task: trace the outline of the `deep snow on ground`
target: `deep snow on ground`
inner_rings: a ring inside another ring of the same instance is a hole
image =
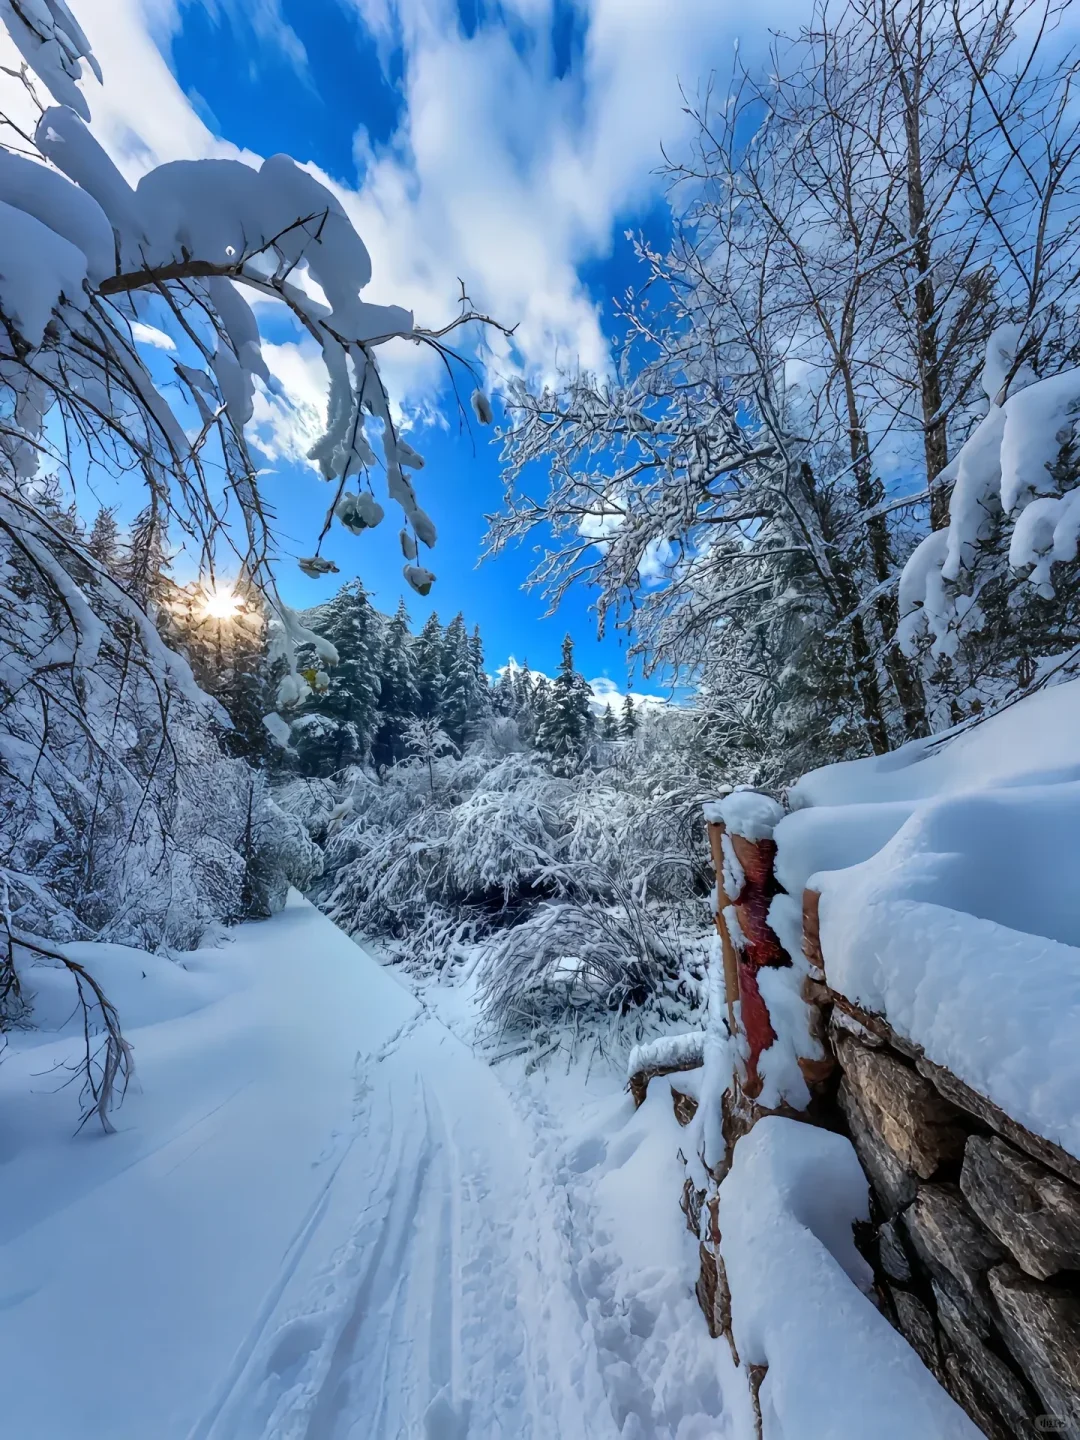
[[[9,1376],[3,1432],[23,1440],[522,1440],[701,1440],[752,1435],[744,1385],[723,1344],[709,1340],[692,1292],[697,1249],[678,1212],[680,1132],[662,1081],[636,1113],[614,1065],[554,1062],[528,1072],[522,1055],[492,1066],[473,1052],[470,991],[432,986],[419,998],[297,896],[280,917],[241,928],[223,948],[185,956],[183,966],[115,946],[79,957],[98,967],[126,1017],[138,1074],[109,1138],[88,1128],[75,1137],[75,1092],[60,1086],[79,1045],[56,973],[29,974],[44,1030],[14,1034],[0,1069],[0,1147],[5,1203],[0,1212],[0,1342]]]

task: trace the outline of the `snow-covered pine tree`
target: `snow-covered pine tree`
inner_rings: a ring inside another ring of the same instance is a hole
[[[478,623],[474,628],[469,642],[470,652],[476,684],[475,696],[468,723],[471,730],[475,731],[493,714],[492,688],[486,671],[483,641]]]
[[[587,682],[574,668],[572,637],[567,633],[562,644],[562,656],[558,672],[549,687],[543,715],[539,722],[535,740],[536,748],[546,756],[555,774],[570,775],[577,773],[585,763],[589,752],[595,725],[590,702],[591,692]]]
[[[498,680],[492,691],[492,702],[494,713],[505,718],[515,718],[518,712],[518,702],[514,682],[514,670],[508,663],[502,670]]]
[[[619,722],[610,703],[605,706],[600,732],[600,736],[603,740],[610,741],[618,740],[621,736],[621,732]]]
[[[92,556],[113,576],[119,576],[121,556],[120,534],[115,510],[102,506],[98,510],[87,540],[87,548]]]
[[[319,681],[292,727],[292,739],[303,773],[312,776],[328,776],[348,765],[366,761],[378,722],[379,683],[383,622],[371,605],[361,582],[353,579],[330,600],[303,615],[304,623],[336,648],[338,663]],[[317,659],[311,655],[313,678],[318,678]]]
[[[142,606],[148,610],[157,605],[170,593],[173,583],[169,577],[172,561],[168,542],[166,510],[155,493],[150,501],[136,516],[131,526],[127,544],[120,562],[120,576],[122,581]]]
[[[417,693],[417,715],[424,719],[437,717],[446,677],[443,669],[445,642],[444,631],[437,614],[433,612],[425,622],[412,647],[413,670]]]
[[[639,722],[637,712],[631,695],[627,694],[624,699],[620,727],[621,739],[633,740],[637,733]]]
[[[372,744],[372,761],[378,769],[404,759],[409,749],[406,732],[410,720],[418,716],[420,699],[414,672],[409,616],[402,598],[394,615],[385,627],[380,652],[379,683],[379,704],[376,729]]]
[[[259,768],[268,768],[281,759],[282,752],[262,721],[274,707],[275,675],[270,655],[268,611],[260,591],[243,576],[232,587],[208,594],[199,584],[172,588],[159,613],[159,626],[169,643],[186,654],[199,686],[220,703],[233,726],[221,736],[224,752]],[[230,599],[226,608],[212,602],[223,594]]]
[[[538,743],[538,736],[545,722],[552,694],[552,684],[545,675],[539,673],[528,677],[527,685],[523,685],[523,693],[527,694],[528,698],[524,712],[527,736],[535,747]]]
[[[475,667],[463,615],[459,613],[445,629],[442,657],[445,678],[438,716],[442,728],[457,748],[463,750],[468,739],[470,722],[476,713],[478,687]]]

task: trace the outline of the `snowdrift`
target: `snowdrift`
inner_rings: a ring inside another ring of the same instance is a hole
[[[1033,1133],[1080,1157],[1080,1118],[1074,1101],[1080,1085],[1080,906],[1076,902],[1075,857],[1080,849],[1080,681],[1028,696],[976,727],[911,744],[889,755],[826,767],[801,779],[790,793],[793,812],[776,827],[778,877],[789,893],[820,891],[820,937],[829,986],[860,1007],[886,1018],[893,1029]]]

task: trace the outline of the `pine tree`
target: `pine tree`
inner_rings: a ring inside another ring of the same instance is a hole
[[[508,718],[516,718],[519,708],[514,683],[514,671],[509,664],[503,670],[492,692],[492,704],[495,714]]]
[[[632,696],[628,694],[624,700],[621,723],[621,736],[625,739],[633,739],[636,734],[639,723]]]
[[[573,640],[567,635],[562,644],[562,657],[558,673],[549,688],[543,715],[538,724],[536,745],[548,758],[554,773],[567,775],[576,773],[582,766],[587,755],[595,724],[590,702],[591,692],[587,682],[573,667]]]
[[[115,517],[115,510],[101,507],[97,513],[87,541],[87,548],[91,554],[111,575],[116,576],[120,570],[121,551],[118,526]]]
[[[167,536],[167,526],[160,506],[156,498],[135,517],[132,524],[126,554],[123,558],[121,572],[129,589],[144,607],[161,603],[168,597],[172,584],[168,573],[171,567]]]
[[[330,672],[327,690],[311,695],[293,726],[293,741],[303,769],[307,775],[329,775],[349,764],[361,763],[367,758],[377,726],[381,659],[382,625],[359,579],[347,583],[330,601],[306,613],[305,624],[332,643],[338,651],[339,662]]]
[[[419,717],[425,719],[438,717],[445,680],[443,665],[443,656],[445,645],[444,631],[437,614],[431,614],[413,643],[413,670],[417,693],[417,713]]]
[[[388,766],[404,758],[408,750],[405,732],[410,720],[418,717],[419,695],[414,673],[409,618],[403,598],[386,628],[381,651],[379,711],[377,728],[372,747],[372,759],[376,767]]]
[[[523,693],[527,698],[523,712],[524,732],[531,743],[537,744],[537,737],[543,727],[552,688],[546,675],[527,674],[523,686]]]
[[[601,738],[607,741],[612,741],[620,739],[620,729],[618,720],[609,702],[605,707],[601,730]]]
[[[475,625],[469,641],[469,648],[475,682],[475,693],[467,725],[472,732],[477,729],[493,714],[492,688],[486,671],[483,644],[479,625]]]
[[[241,757],[258,768],[269,768],[280,760],[282,753],[263,724],[263,718],[275,708],[275,684],[269,652],[269,616],[264,599],[247,577],[242,577],[236,588],[243,601],[232,620],[219,623],[226,633],[228,669],[216,693],[233,723],[234,729],[225,736],[224,743],[228,753]]]
[[[459,613],[446,629],[444,638],[443,661],[445,680],[439,711],[440,726],[459,750],[464,748],[468,735],[469,723],[475,713],[477,685],[475,670],[463,616]]]

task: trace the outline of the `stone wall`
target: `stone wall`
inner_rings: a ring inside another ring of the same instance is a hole
[[[733,836],[710,818],[709,833],[717,875],[716,904],[728,1025],[741,1024],[743,1060],[735,1074],[707,1093],[722,1094],[722,1151],[688,1172],[681,1199],[688,1226],[699,1239],[698,1298],[712,1334],[726,1336],[738,1364],[717,1214],[718,1191],[737,1143],[764,1114],[776,1113],[848,1134],[870,1184],[871,1218],[855,1239],[874,1271],[877,1305],[990,1440],[1016,1440],[1042,1433],[1080,1438],[1080,1160],[1025,1128],[891,1029],[885,1017],[866,1013],[830,987],[818,929],[818,894],[808,890],[802,898],[802,941],[810,976],[802,983],[809,1028],[824,1050],[823,1058],[799,1063],[811,1097],[804,1110],[767,1111],[761,1104],[759,1060],[775,1037],[759,981],[762,968],[792,965],[766,918],[768,902],[780,889],[772,873],[773,841]],[[631,1091],[640,1105],[650,1079],[689,1067],[668,1063],[631,1076]],[[680,1124],[688,1124],[698,1107],[697,1097],[674,1086],[671,1095]],[[755,1401],[762,1373],[747,1375]]]
[[[1080,1437],[1080,1162],[1025,1130],[894,1034],[880,1017],[864,1015],[826,987],[829,1042],[838,1063],[837,1107],[870,1182],[873,1198],[872,1221],[857,1241],[874,1268],[879,1305],[947,1389],[992,1440],[1052,1433]]]

